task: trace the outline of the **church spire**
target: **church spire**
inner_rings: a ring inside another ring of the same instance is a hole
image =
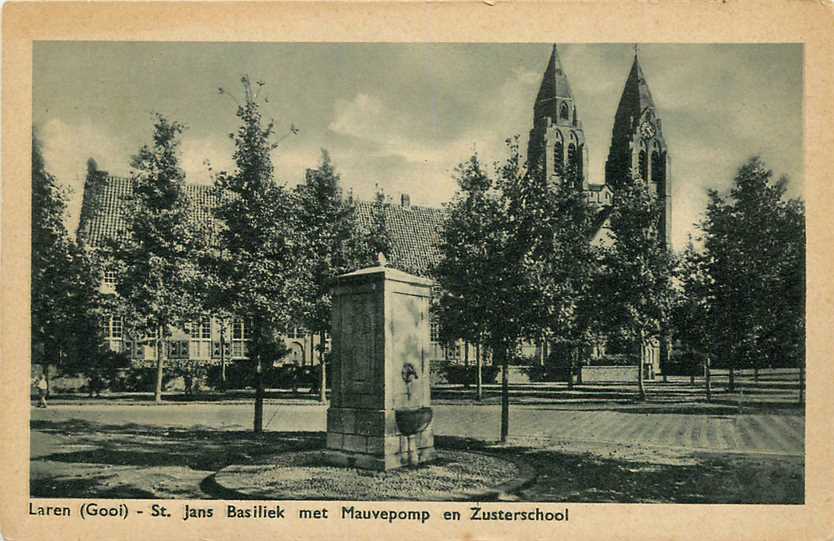
[[[554,119],[559,118],[558,112],[558,107],[563,100],[568,100],[573,101],[573,97],[568,80],[567,76],[562,66],[558,53],[557,45],[553,44],[551,53],[536,99],[534,107],[534,120],[541,117],[548,116]]]
[[[554,43],[533,108],[533,128],[530,133],[528,148],[528,166],[531,170],[541,167],[548,182],[555,176],[565,181],[569,172],[575,180],[584,183],[584,173],[587,169],[587,153],[582,125],[578,117],[577,109],[567,76],[560,59],[557,47]]]
[[[635,44],[633,60],[615,116],[610,149],[605,169],[606,183],[614,189],[638,177],[649,183],[649,188],[662,200],[663,210],[661,229],[667,245],[670,239],[671,225],[671,163],[659,115],[640,62],[639,51]]]
[[[606,166],[606,182],[614,187],[629,179],[636,170],[645,180],[649,180],[645,172],[646,165],[638,163],[639,158],[635,158],[641,149],[646,153],[651,151],[650,145],[662,146],[665,153],[665,144],[655,104],[640,62],[638,49],[635,45],[633,62],[624,87],[615,116],[610,150]]]

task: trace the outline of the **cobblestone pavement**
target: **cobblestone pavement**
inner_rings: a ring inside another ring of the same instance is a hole
[[[509,430],[512,437],[544,443],[562,441],[619,443],[628,443],[729,452],[753,452],[800,455],[804,449],[804,416],[795,411],[738,413],[733,409],[698,411],[651,409],[651,405],[617,410],[602,405],[597,409],[574,409],[562,406],[532,405],[512,405]],[[243,403],[229,404],[196,403],[169,405],[58,405],[45,409],[32,409],[32,420],[58,422],[76,420],[110,426],[135,424],[145,426],[205,428],[216,430],[246,430],[251,427],[252,405]],[[500,410],[497,405],[435,405],[435,434],[490,440],[498,439]],[[317,404],[303,405],[267,404],[264,411],[268,431],[284,431],[317,432],[325,430],[325,407]],[[37,434],[32,435],[32,456],[40,454]]]

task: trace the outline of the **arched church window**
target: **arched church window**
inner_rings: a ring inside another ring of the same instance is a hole
[[[570,118],[570,112],[569,108],[567,104],[563,102],[560,107],[560,118],[563,120],[569,120]]]
[[[554,171],[560,178],[564,172],[563,151],[563,144],[561,140],[557,140],[554,146],[553,158],[554,160]]]
[[[662,193],[664,180],[665,181],[663,168],[662,166],[661,157],[658,151],[654,150],[651,156],[651,181],[658,184],[658,193]]]
[[[584,149],[584,145],[579,145],[576,159],[576,163],[577,179],[581,182],[584,178],[583,163]]]
[[[576,108],[574,105],[573,111],[572,124],[575,128],[578,125],[577,118],[578,117]]]
[[[568,147],[568,154],[567,158],[568,168],[568,172],[571,177],[569,180],[576,180],[578,173],[577,167],[576,150],[576,146],[571,142]]]
[[[648,168],[646,152],[645,150],[641,150],[639,156],[639,175],[644,181],[648,179]]]

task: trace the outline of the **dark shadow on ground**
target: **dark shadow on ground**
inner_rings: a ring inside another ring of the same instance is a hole
[[[162,497],[147,489],[127,486],[114,486],[113,479],[120,472],[106,473],[110,469],[139,471],[152,468],[160,469],[173,468],[193,470],[202,478],[230,464],[243,464],[277,452],[323,447],[325,434],[313,432],[267,432],[260,434],[243,431],[227,431],[196,427],[186,429],[133,424],[117,425],[100,424],[75,419],[61,422],[45,421],[31,421],[31,429],[56,437],[72,446],[73,450],[51,452],[32,461],[48,465],[30,478],[30,493],[32,497],[76,497],[149,498]],[[77,475],[67,475],[67,469],[82,472]],[[197,492],[190,497],[207,497]]]
[[[692,453],[689,458],[696,464],[673,464],[644,461],[628,461],[604,458],[592,453],[574,453],[553,449],[541,449],[526,447],[501,447],[477,440],[439,435],[435,440],[438,446],[487,452],[510,458],[523,459],[537,471],[536,479],[517,494],[522,500],[556,502],[675,503],[765,504],[800,504],[804,502],[803,458],[799,457],[777,456],[723,455],[714,453]]]

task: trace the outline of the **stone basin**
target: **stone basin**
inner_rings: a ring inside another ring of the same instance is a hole
[[[419,408],[399,409],[395,411],[395,417],[397,426],[400,432],[406,436],[411,436],[425,429],[431,421],[433,416],[433,412],[431,407],[421,407]]]

